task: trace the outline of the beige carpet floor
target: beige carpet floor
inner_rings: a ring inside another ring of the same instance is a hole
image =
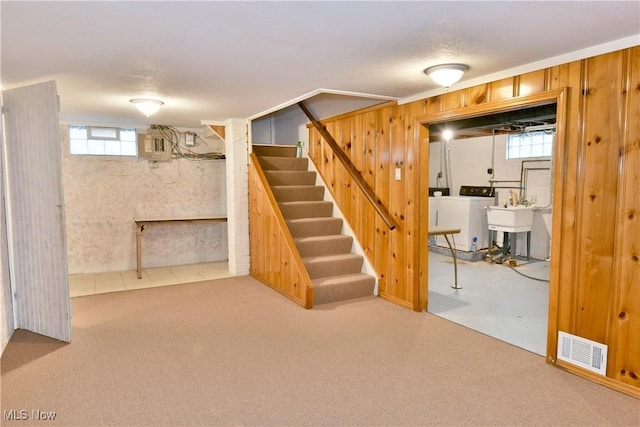
[[[188,284],[73,298],[73,344],[65,344],[24,331],[17,331],[1,358],[2,426],[51,425],[86,426],[212,426],[216,425],[299,426],[499,425],[504,426],[640,426],[640,401],[545,364],[544,358],[430,314],[412,312],[374,297],[328,304],[306,311],[248,276]],[[33,418],[39,413],[55,412],[55,420],[41,421]],[[27,414],[27,420],[6,420],[13,415]]]

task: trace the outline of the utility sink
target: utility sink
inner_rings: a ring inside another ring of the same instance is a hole
[[[488,229],[494,231],[509,232],[513,233],[531,231],[533,222],[533,207],[525,206],[519,207],[488,206],[487,209],[487,215]]]

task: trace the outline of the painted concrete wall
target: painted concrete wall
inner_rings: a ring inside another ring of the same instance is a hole
[[[158,163],[158,168],[151,168],[149,161],[134,158],[70,156],[68,146],[69,133],[67,126],[61,126],[61,139],[63,158],[63,177],[67,230],[69,274],[130,270],[136,267],[135,229],[134,218],[166,217],[215,214],[225,216],[227,210],[226,193],[225,160],[193,161],[182,159]],[[147,267],[175,265],[226,260],[228,256],[227,223],[197,224],[171,224],[148,226],[143,235],[143,265]],[[211,151],[224,151],[224,141],[219,141],[220,148],[203,147]]]
[[[225,124],[225,153],[227,160],[226,176],[227,180],[227,205],[229,246],[229,271],[235,275],[248,275],[250,270],[249,221],[248,162],[248,121],[243,119],[228,119]]]

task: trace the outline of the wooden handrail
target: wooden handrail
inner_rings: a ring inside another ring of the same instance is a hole
[[[387,225],[390,230],[396,229],[397,224],[387,209],[382,203],[381,199],[376,196],[374,192],[364,179],[362,175],[348,157],[322,123],[318,121],[306,107],[303,102],[298,102],[298,105],[306,115],[314,126],[320,133],[334,153],[346,169],[352,178],[360,188],[369,202],[370,202],[376,211]]]

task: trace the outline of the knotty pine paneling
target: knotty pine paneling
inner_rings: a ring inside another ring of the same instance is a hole
[[[460,91],[455,91],[446,93],[441,96],[444,110],[454,110],[464,106],[465,91]]]
[[[494,102],[502,100],[510,99],[514,97],[514,78],[506,78],[501,80],[492,82],[489,89],[489,102]]]
[[[364,153],[363,140],[362,115],[358,115],[351,118],[351,158],[354,165],[358,172],[362,175],[363,169],[363,159]],[[356,189],[357,184],[353,184],[355,188],[350,192],[351,203],[354,220],[350,223],[353,228],[356,235],[359,236],[363,236],[363,229],[364,225],[361,219],[363,214],[363,205],[361,192]]]
[[[269,196],[270,190],[265,187],[266,180],[257,169],[254,154],[249,169],[249,216],[251,263],[250,267],[251,275],[305,308],[311,308],[313,304],[313,290],[311,281],[288,231],[283,226],[284,220],[279,212],[275,210],[276,203],[274,198]]]
[[[611,346],[609,375],[626,384],[640,388],[640,323],[640,155],[640,61],[640,48],[626,53],[623,65],[623,96],[622,103],[623,119],[621,124],[622,136],[619,173],[620,183],[618,206],[616,238],[617,245],[615,249],[616,257],[619,261],[615,266],[614,283],[620,283],[619,291],[614,299],[614,308],[611,314]]]
[[[568,64],[564,64],[546,69],[547,73],[547,77],[546,90],[557,89],[557,88],[568,87],[570,86],[569,81],[570,69],[572,63]],[[577,64],[575,62],[572,64]]]
[[[519,81],[518,96],[525,96],[530,95],[548,90],[547,84],[547,80],[546,76],[548,71],[546,70],[540,70],[533,72],[527,73],[519,76]]]
[[[367,183],[371,188],[375,189],[376,163],[376,144],[379,134],[377,130],[377,113],[374,111],[368,111],[362,115],[363,121],[363,148],[364,152],[363,165],[363,175]],[[362,200],[363,212],[363,217],[362,239],[361,243],[368,258],[371,261],[375,259],[375,251],[377,247],[375,240],[376,234],[376,227],[371,225],[376,223],[375,218],[377,214],[375,210],[367,200]]]
[[[359,115],[352,117],[351,134],[351,147],[352,153],[351,158],[354,165],[358,171],[363,172],[364,151],[363,134],[363,115]]]
[[[403,171],[405,217],[404,221],[405,233],[405,275],[404,279],[405,295],[404,300],[412,302],[414,311],[419,309],[420,301],[419,253],[421,245],[419,231],[419,201],[420,193],[426,190],[420,187],[419,174],[420,170],[419,157],[419,140],[415,134],[416,122],[414,118],[423,114],[425,105],[421,102],[405,103],[405,133],[406,137],[404,166]]]
[[[618,115],[622,92],[620,78],[612,79],[612,75],[621,76],[621,53],[587,59],[584,63],[584,86],[579,90],[583,98],[581,116],[584,121],[580,142],[582,149],[578,160],[582,173],[578,195],[578,217],[576,249],[576,274],[574,282],[581,284],[577,288],[575,304],[579,309],[573,311],[574,316],[572,328],[574,334],[602,343],[607,342],[607,321],[615,284],[612,280],[615,230],[616,202],[618,179],[618,154],[620,142],[620,133]]]
[[[421,115],[414,118],[413,144],[416,150],[416,157],[418,160],[417,170],[418,180],[416,184],[419,189],[413,194],[416,199],[415,204],[418,214],[416,214],[418,239],[417,243],[418,247],[415,260],[419,274],[417,282],[415,285],[418,289],[413,301],[413,310],[420,311],[426,311],[428,303],[428,279],[429,275],[428,254],[428,249],[429,199],[428,195],[429,181],[429,159],[430,155],[429,150],[429,128],[420,124],[418,117],[422,117]],[[426,108],[421,112],[426,115]],[[423,224],[427,224],[426,228]]]
[[[332,171],[333,176],[332,185],[332,193],[340,205],[344,205],[344,193],[343,189],[344,181],[343,167],[327,144],[325,144],[326,151],[333,156],[334,160],[328,164]],[[331,124],[333,132],[334,138],[344,151],[344,143],[342,138],[343,122],[339,120]],[[348,212],[345,206],[344,212]]]
[[[389,207],[390,183],[390,132],[390,108],[385,108],[376,112],[376,121],[378,128],[378,134],[376,140],[376,160],[375,183],[374,190],[383,205]],[[379,294],[384,297],[390,295],[388,283],[391,279],[390,269],[391,257],[389,233],[394,232],[389,230],[387,226],[376,212],[375,219],[375,252],[374,261],[379,278]]]
[[[426,109],[425,114],[433,114],[438,113],[444,111],[444,107],[443,96],[439,95],[427,99]]]
[[[406,300],[406,285],[404,275],[406,267],[405,259],[406,255],[405,240],[406,236],[405,209],[404,203],[405,197],[404,181],[406,177],[404,161],[405,157],[406,131],[404,106],[395,106],[390,108],[389,128],[390,132],[390,151],[391,155],[389,172],[390,178],[389,211],[399,226],[390,233],[391,257],[390,272],[387,293],[400,300]],[[395,179],[396,169],[400,169],[401,179]]]
[[[557,259],[573,259],[577,234],[576,229],[577,195],[579,179],[579,161],[581,149],[580,138],[582,127],[575,118],[579,116],[582,97],[580,91],[582,76],[582,62],[577,61],[570,64],[563,70],[558,69],[557,78],[553,80],[554,89],[568,87],[567,106],[567,118],[563,124],[566,134],[564,140],[556,139],[556,146],[554,150],[554,202],[552,240],[551,254],[557,254]],[[569,331],[574,307],[567,302],[574,301],[574,262],[551,262],[551,273],[549,319],[549,327],[547,341],[547,360],[552,363],[556,363],[557,330]]]
[[[352,186],[357,186],[357,184],[353,183],[350,175],[340,162],[338,185],[339,185],[341,196],[341,204],[344,208],[345,212],[349,212],[351,217],[350,223],[353,225],[355,218],[352,206],[353,203]],[[342,141],[341,146],[349,158],[353,158],[352,142],[352,117],[346,117],[340,121],[342,126],[342,133],[341,131]]]
[[[338,162],[331,148],[323,141],[322,145],[322,151],[321,170],[326,183],[329,189],[335,197],[336,192],[335,169]],[[327,131],[334,136],[336,134],[335,123],[334,122],[326,124]]]
[[[309,158],[318,160],[317,164],[322,162],[318,161],[322,158],[322,139],[319,133],[316,130],[315,132],[312,130],[309,135],[309,147],[308,154]]]
[[[555,178],[551,276],[549,309],[548,360],[576,373],[633,395],[640,396],[640,260],[640,203],[639,199],[640,165],[640,107],[639,46],[516,76],[417,101],[405,106],[384,106],[351,115],[362,121],[363,156],[363,175],[400,224],[398,229],[390,232],[376,214],[362,216],[367,224],[375,223],[375,232],[367,235],[366,226],[359,232],[369,257],[378,273],[380,294],[383,298],[409,308],[423,309],[427,297],[414,289],[421,281],[426,283],[427,251],[419,249],[427,244],[422,218],[426,218],[427,200],[421,200],[420,186],[428,169],[427,129],[410,129],[419,115],[442,114],[455,117],[457,111],[474,106],[489,110],[494,103],[503,106],[512,99],[516,104],[519,98],[565,88],[561,102],[566,112],[565,121],[559,125],[561,137],[557,138],[554,159]],[[601,378],[555,360],[558,329],[607,344],[610,352],[607,378]],[[402,182],[395,182],[395,165],[402,169]],[[323,162],[334,161],[323,152]],[[311,129],[312,140],[319,137]],[[411,224],[419,224],[418,229],[413,229]],[[419,270],[419,279],[412,270]],[[330,129],[330,119],[324,122]],[[370,212],[365,202],[364,212]]]
[[[482,85],[474,86],[470,88],[465,89],[465,106],[478,105],[486,103],[488,100],[488,84],[484,84]],[[429,111],[424,111],[424,115]]]

